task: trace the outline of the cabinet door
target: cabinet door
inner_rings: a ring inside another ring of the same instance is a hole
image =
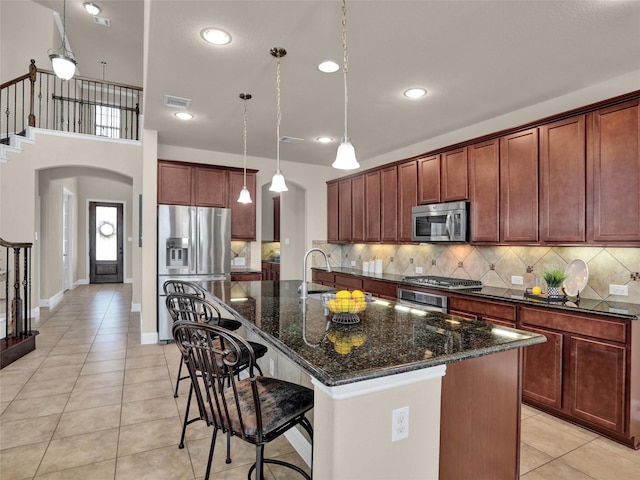
[[[535,345],[524,348],[523,373],[523,381],[522,394],[523,398],[561,409],[563,402],[562,394],[563,350],[563,335],[549,330],[527,327],[520,327],[521,329],[544,335],[548,340],[544,343]]]
[[[640,104],[637,100],[594,112],[593,122],[592,181],[588,182],[593,189],[593,240],[597,242],[635,242],[640,241],[640,165]]]
[[[365,182],[364,175],[360,175],[351,179],[351,216],[352,220],[351,227],[351,238],[352,242],[365,242]]]
[[[441,187],[440,196],[442,202],[465,200],[468,199],[468,168],[467,147],[446,152],[441,155]]]
[[[470,146],[468,150],[469,158],[469,177],[471,242],[489,242],[496,243],[500,240],[499,236],[500,204],[499,206],[500,189],[499,140],[495,139]]]
[[[193,172],[194,177],[193,186],[193,205],[207,207],[217,207],[226,208],[228,204],[227,177],[227,171],[222,169],[217,169],[209,167],[194,167]]]
[[[586,198],[585,192],[586,174],[585,147],[585,116],[579,116],[542,126],[540,132],[540,222],[541,240],[545,242],[585,242]]]
[[[327,240],[330,242],[338,242],[339,222],[339,200],[338,182],[335,182],[327,184]]]
[[[626,363],[625,348],[603,342],[571,336],[570,341],[571,353],[570,384],[571,398],[570,413],[576,417],[620,433],[624,433],[624,417],[626,409],[625,392],[626,377],[625,373]]]
[[[505,136],[500,139],[500,166],[501,186],[500,190],[501,204],[501,241],[506,242],[531,243],[538,241],[538,131],[536,127],[528,130]]]
[[[381,238],[381,219],[380,196],[381,192],[380,175],[380,171],[366,173],[365,180],[365,241],[370,242],[379,242]]]
[[[351,197],[352,195],[351,180],[347,179],[348,180],[343,180],[338,183],[338,240],[341,242],[351,242],[351,225],[352,215],[351,206],[352,202]]]
[[[256,177],[255,173],[247,172],[247,187],[250,193],[253,202],[248,204],[239,203],[237,200],[244,184],[244,172],[228,171],[229,185],[229,197],[228,202],[231,212],[231,238],[234,240],[242,240],[255,241],[256,237],[256,210],[255,205],[256,193]]]
[[[381,240],[384,242],[396,242],[398,237],[398,211],[397,204],[398,200],[397,171],[397,167],[393,166],[382,170],[381,173]]]
[[[436,203],[440,202],[440,155],[429,156],[418,160],[418,189],[419,203],[422,204]]]
[[[192,167],[173,163],[166,163],[158,162],[158,204],[182,205],[191,206],[192,171]]]
[[[398,166],[398,241],[405,242],[412,242],[412,208],[417,205],[417,161],[412,161]]]

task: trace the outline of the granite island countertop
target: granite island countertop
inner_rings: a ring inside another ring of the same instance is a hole
[[[512,289],[492,287],[485,286],[479,289],[471,289],[451,290],[434,286],[420,286],[404,282],[404,275],[365,273],[361,270],[346,268],[332,268],[332,272],[344,275],[381,280],[396,283],[403,286],[423,288],[430,290],[437,290],[451,294],[462,295],[487,299],[499,300],[545,308],[551,308],[570,311],[576,313],[583,313],[600,314],[622,319],[633,320],[640,320],[640,304],[618,302],[586,298],[580,298],[578,302],[575,298],[570,298],[565,302],[547,302],[541,299],[525,296],[525,291]],[[325,272],[323,268],[314,267],[313,270]]]
[[[359,314],[360,321],[352,326],[332,322],[332,314],[324,308],[319,293],[302,301],[297,290],[301,280],[290,281],[210,282],[206,286],[215,296],[243,321],[246,327],[276,347],[294,362],[326,386],[337,386],[422,369],[545,342],[545,336],[435,312],[402,306],[386,301],[369,302],[365,311]],[[332,290],[312,283],[313,291]]]

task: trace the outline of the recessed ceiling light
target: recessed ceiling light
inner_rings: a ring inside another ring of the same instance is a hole
[[[94,15],[94,16],[99,14],[101,10],[99,6],[91,2],[84,2],[83,5],[85,9],[89,14]]]
[[[202,38],[209,43],[216,45],[225,45],[231,42],[231,35],[227,32],[221,29],[217,28],[207,28],[201,31]]]
[[[333,142],[333,138],[329,137],[328,137],[320,136],[322,137],[317,137],[317,139],[316,140],[321,143],[329,143]]]
[[[193,115],[187,112],[176,112],[174,115],[178,118],[182,120],[189,120],[193,118]]]
[[[409,89],[404,92],[404,96],[408,97],[409,98],[419,98],[425,95],[426,95],[427,91],[423,88],[412,88],[410,89]]]
[[[319,64],[318,67],[319,70],[325,73],[332,73],[338,71],[340,67],[339,66],[338,64],[332,61],[326,61]]]

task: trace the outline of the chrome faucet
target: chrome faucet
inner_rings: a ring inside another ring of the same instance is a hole
[[[306,252],[304,256],[303,263],[303,275],[302,284],[300,289],[301,293],[301,298],[307,298],[307,260],[310,254],[315,251],[320,252],[324,256],[326,263],[326,268],[327,272],[331,272],[331,269],[328,256],[325,251],[319,248],[312,248]]]

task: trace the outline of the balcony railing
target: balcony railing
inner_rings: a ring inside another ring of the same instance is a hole
[[[61,80],[51,71],[38,69],[32,59],[27,74],[0,85],[0,138],[6,144],[11,134],[24,135],[27,126],[60,131],[102,136],[121,139],[140,140],[139,121],[142,88],[121,84],[76,76],[69,80]]]

